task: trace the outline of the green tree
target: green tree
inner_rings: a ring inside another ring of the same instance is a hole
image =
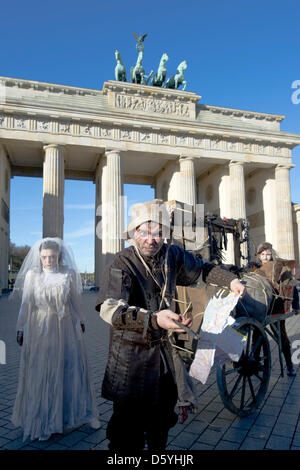
[[[18,271],[20,268],[22,264],[25,257],[29,251],[31,247],[27,245],[21,246],[16,246],[14,243],[10,242],[10,257],[9,259],[11,267],[11,271]]]

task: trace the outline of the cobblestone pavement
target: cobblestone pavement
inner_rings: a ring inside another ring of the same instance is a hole
[[[263,403],[258,411],[249,417],[239,418],[227,410],[222,403],[216,383],[216,375],[213,370],[206,384],[197,384],[200,405],[198,414],[191,414],[183,425],[179,423],[169,431],[168,450],[229,450],[242,449],[246,450],[269,449],[285,450],[292,449],[300,449],[300,368],[296,377],[280,377],[280,369],[276,347],[271,340],[272,358],[272,373],[268,390]],[[108,327],[94,310],[96,294],[87,292],[84,296],[84,302],[87,319],[85,337],[88,354],[93,374],[101,423],[101,428],[95,431],[86,425],[64,435],[56,434],[47,441],[22,441],[22,430],[13,426],[10,420],[17,387],[20,349],[15,340],[15,330],[18,308],[18,303],[9,301],[6,296],[0,299],[0,340],[4,341],[6,346],[6,364],[0,364],[0,449],[63,450],[79,450],[92,449],[107,450],[107,443],[105,429],[112,412],[112,404],[101,397],[101,385],[106,361],[108,345]],[[300,316],[293,316],[286,321],[287,330],[291,341],[300,340]]]

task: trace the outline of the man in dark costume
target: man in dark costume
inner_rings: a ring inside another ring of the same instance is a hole
[[[212,264],[208,263],[177,246],[164,243],[169,227],[169,215],[162,201],[155,200],[133,206],[131,219],[127,231],[128,237],[133,246],[126,248],[116,255],[104,275],[96,307],[103,319],[111,324],[110,341],[108,360],[102,387],[102,397],[114,401],[113,414],[107,426],[107,436],[110,450],[143,450],[146,442],[149,450],[164,450],[167,444],[168,430],[176,424],[178,418],[174,410],[177,401],[195,404],[195,394],[184,365],[177,351],[172,345],[176,333],[184,332],[173,320],[179,320],[183,325],[191,326],[191,320],[176,314],[173,302],[176,285],[187,286],[196,283],[200,275],[205,282],[228,287],[237,295],[241,295],[245,288],[233,274]]]

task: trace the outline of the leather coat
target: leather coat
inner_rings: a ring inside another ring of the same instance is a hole
[[[176,285],[188,286],[196,282],[202,272],[204,281],[227,287],[235,276],[228,272],[214,265],[207,263],[176,245],[171,245],[169,251],[165,243],[159,252],[148,265],[151,270],[152,276],[148,273],[134,246],[126,248],[115,256],[114,260],[106,271],[97,301],[96,310],[100,311],[102,303],[107,299],[122,299],[126,302],[113,313],[108,360],[102,387],[102,396],[107,399],[120,402],[129,398],[144,401],[150,404],[155,404],[158,400],[159,379],[161,371],[161,351],[166,362],[175,377],[174,362],[172,358],[172,348],[167,336],[167,331],[158,326],[154,312],[168,307],[163,303],[160,307],[161,299],[161,290],[164,283],[164,273],[163,268],[167,252],[168,259],[168,268],[167,285],[165,297],[170,298],[174,297]]]

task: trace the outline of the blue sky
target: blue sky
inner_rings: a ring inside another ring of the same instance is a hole
[[[285,115],[286,119],[281,124],[281,130],[300,134],[300,104],[293,104],[291,98],[293,92],[292,83],[300,78],[300,37],[299,32],[300,2],[296,0],[208,0],[164,1],[156,0],[141,2],[135,0],[107,2],[92,0],[81,2],[76,0],[26,1],[17,0],[1,6],[0,51],[0,75],[97,89],[101,89],[105,80],[114,79],[115,49],[119,49],[127,71],[136,61],[136,50],[133,32],[140,34],[148,33],[145,43],[143,64],[147,74],[151,69],[156,70],[162,53],[166,51],[169,57],[168,76],[174,73],[178,64],[186,58],[188,66],[185,76],[188,83],[186,90],[202,95],[201,102],[212,105],[236,108]],[[67,180],[65,186],[65,239],[71,243],[80,269],[93,270],[94,184]],[[11,181],[11,239],[16,244],[32,243],[41,235],[42,217],[42,179],[15,178]],[[298,166],[291,171],[292,202],[300,203],[300,163],[300,148],[293,150],[293,160]],[[125,193],[129,198],[129,204],[137,200],[147,200],[153,198],[152,188],[126,186]]]

